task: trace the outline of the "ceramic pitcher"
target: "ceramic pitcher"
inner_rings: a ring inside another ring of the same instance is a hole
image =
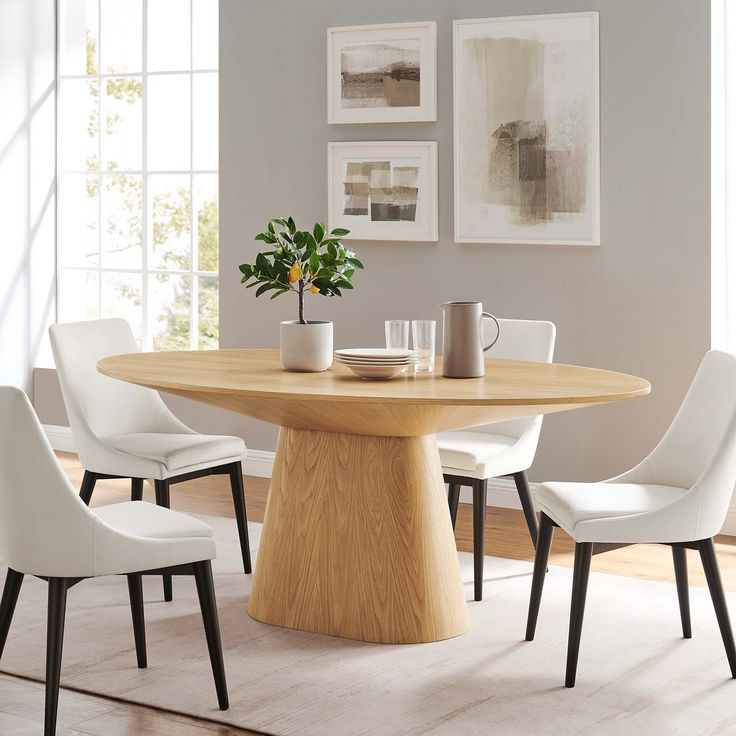
[[[443,341],[442,376],[454,378],[473,378],[485,375],[484,357],[483,353],[492,347],[500,337],[500,326],[497,319],[491,314],[483,311],[482,302],[454,301],[442,304],[443,316]],[[495,321],[497,331],[496,338],[489,344],[484,346],[482,326],[485,318]]]

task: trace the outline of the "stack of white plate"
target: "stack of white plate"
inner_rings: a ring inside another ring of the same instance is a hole
[[[335,362],[348,367],[357,375],[365,379],[388,379],[405,371],[409,366],[413,366],[417,361],[417,352],[410,350],[379,348],[349,348],[335,351]]]

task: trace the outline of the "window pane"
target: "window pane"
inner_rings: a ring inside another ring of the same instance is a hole
[[[59,74],[64,75],[80,75],[97,73],[99,54],[98,32],[99,28],[97,0],[62,0],[59,11]]]
[[[61,171],[75,171],[96,170],[98,166],[98,151],[99,119],[98,114],[99,84],[97,80],[74,79],[70,80],[62,80],[59,87],[58,114],[58,164]]]
[[[121,73],[140,72],[142,67],[142,0],[101,0],[101,72],[106,73]]]
[[[192,282],[190,276],[159,274],[149,276],[149,307],[151,318],[152,343],[155,350],[185,350],[190,348],[190,313]]]
[[[99,317],[98,307],[99,293],[98,272],[75,270],[64,270],[61,275],[59,294],[59,322],[67,322],[91,320]]]
[[[151,267],[158,269],[188,270],[191,266],[191,208],[190,179],[189,175],[151,175],[148,180],[149,214],[149,242],[151,246]]]
[[[102,278],[101,301],[101,318],[107,318],[118,317],[126,319],[131,326],[137,341],[141,346],[142,332],[142,274],[112,273],[103,273]]]
[[[218,271],[219,261],[219,211],[218,178],[216,174],[203,174],[193,176],[195,212],[195,226],[197,235],[198,255],[198,271]]]
[[[142,177],[136,175],[112,174],[103,176],[102,199],[102,266],[117,268],[142,268]]]
[[[98,230],[99,210],[98,206],[99,186],[99,177],[73,174],[64,174],[59,181],[58,222],[59,261],[61,266],[74,265],[82,265],[95,266],[99,264],[99,234]]]
[[[198,349],[216,349],[219,344],[219,321],[218,276],[200,276],[198,284]]]
[[[218,0],[193,0],[193,69],[217,69],[219,64],[219,29]]]
[[[148,164],[149,170],[170,171],[188,170],[190,166],[190,84],[189,75],[155,75],[148,78],[147,85]]]
[[[147,66],[149,71],[173,71],[190,69],[190,4],[188,0],[148,0],[147,51]]]
[[[103,98],[102,103],[102,117],[104,124],[102,143],[103,170],[140,170],[142,166],[142,84],[141,77],[121,77],[102,79]]]
[[[218,166],[219,143],[218,134],[218,73],[205,73],[193,75],[193,121],[194,159],[193,168],[197,170],[216,170]]]

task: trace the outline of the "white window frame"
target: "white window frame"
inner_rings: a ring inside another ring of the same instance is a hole
[[[102,317],[102,301],[103,273],[142,274],[141,296],[142,316],[142,350],[153,350],[152,314],[149,309],[149,280],[158,274],[188,276],[191,282],[189,349],[197,351],[199,343],[199,278],[203,276],[217,277],[219,286],[219,271],[199,271],[198,225],[194,194],[194,177],[200,175],[219,175],[219,169],[194,169],[194,75],[217,74],[219,80],[219,69],[194,69],[194,0],[189,0],[189,70],[148,71],[148,0],[142,0],[142,59],[140,72],[101,72],[100,63],[102,56],[102,1],[96,0],[97,6],[98,74],[60,74],[59,55],[62,51],[61,34],[61,22],[57,23],[57,88],[65,80],[96,80],[99,91],[97,101],[99,113],[102,108],[102,81],[109,78],[140,78],[142,83],[142,169],[104,171],[102,167],[102,125],[101,112],[97,144],[98,170],[57,170],[56,183],[56,200],[58,204],[61,178],[66,175],[96,177],[98,186],[97,210],[98,220],[98,265],[61,265],[62,259],[56,257],[56,305],[61,303],[62,274],[65,270],[97,274],[97,314]],[[190,169],[171,171],[148,169],[148,149],[147,98],[149,76],[189,75],[189,113]],[[150,253],[149,230],[148,175],[188,175],[190,196],[190,268],[185,270],[149,268]],[[141,221],[142,258],[141,269],[106,267],[102,264],[103,221],[102,216],[102,185],[104,177],[120,175],[142,176],[142,204]],[[59,147],[58,132],[60,127],[57,123],[57,140],[56,155],[58,166]],[[57,254],[63,246],[57,241]],[[56,237],[59,232],[57,211]]]

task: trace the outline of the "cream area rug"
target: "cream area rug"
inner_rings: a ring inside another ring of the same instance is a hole
[[[217,529],[219,556],[214,572],[232,709],[222,714],[217,707],[193,578],[174,578],[174,603],[163,603],[160,578],[145,579],[149,669],[137,670],[125,578],[88,580],[69,591],[62,685],[279,736],[514,736],[576,734],[661,736],[736,733],[736,681],[731,680],[707,589],[691,589],[694,639],[681,640],[675,585],[596,573],[591,575],[576,689],[565,690],[563,683],[572,570],[551,566],[546,583],[535,643],[523,642],[532,563],[488,557],[484,602],[469,602],[471,629],[462,637],[429,645],[391,646],[363,643],[273,627],[250,619],[246,610],[251,580],[240,573],[235,523],[226,519],[203,517]],[[45,640],[46,584],[26,577],[0,670],[43,681]],[[472,598],[472,557],[460,554],[468,598]],[[253,547],[257,548],[260,525],[252,524]],[[736,596],[730,595],[731,610],[736,614]]]

